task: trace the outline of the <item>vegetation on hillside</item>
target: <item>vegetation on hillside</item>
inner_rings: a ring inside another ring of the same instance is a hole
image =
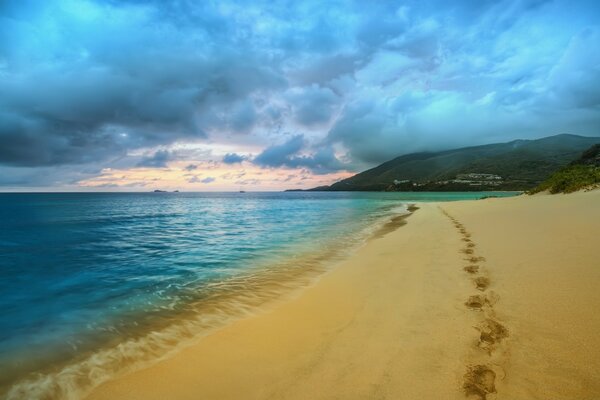
[[[584,189],[592,188],[600,186],[600,144],[596,144],[584,152],[581,157],[553,174],[546,180],[529,193],[536,193],[544,191],[548,191],[553,194],[560,193],[569,193]]]
[[[567,165],[584,150],[592,145],[600,142],[600,137],[586,137],[564,134],[534,140],[517,140],[510,142],[463,148],[437,152],[414,153],[401,156],[327,187],[320,187],[312,190],[324,191],[381,191],[386,190],[419,191],[457,191],[500,190],[529,190],[538,185],[552,173]],[[469,173],[495,174],[502,177],[502,181],[492,185],[472,185],[456,182],[457,175]],[[407,187],[399,186],[394,189],[394,182],[410,182]]]

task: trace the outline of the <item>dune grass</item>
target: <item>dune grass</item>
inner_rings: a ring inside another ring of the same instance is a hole
[[[570,165],[558,171],[545,181],[531,191],[531,193],[536,193],[544,191],[548,191],[553,194],[560,193],[569,193],[588,188],[594,187],[600,184],[600,167],[588,165]]]

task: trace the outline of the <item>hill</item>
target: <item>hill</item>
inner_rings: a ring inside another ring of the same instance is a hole
[[[551,193],[568,193],[583,189],[594,187],[600,185],[600,144],[596,144],[584,152],[581,157],[562,168],[530,192],[535,193],[548,190]]]
[[[600,141],[600,137],[587,137],[565,134],[534,140],[517,140],[509,142],[462,148],[438,152],[426,152],[409,154],[401,156],[327,187],[320,187],[311,190],[344,191],[371,191],[394,190],[438,191],[465,190],[528,190],[539,184],[550,175],[576,158],[586,149]]]

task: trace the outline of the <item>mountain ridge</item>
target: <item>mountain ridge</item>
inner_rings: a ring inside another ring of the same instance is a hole
[[[465,147],[434,152],[428,151],[405,154],[328,186],[309,189],[315,191],[360,191],[407,190],[527,190],[536,186],[553,173],[578,157],[583,151],[600,142],[600,137],[582,136],[564,133],[537,139],[518,139],[507,142]],[[484,180],[482,181],[468,181],[474,176]],[[492,178],[485,175],[495,175],[502,179]],[[479,182],[483,184],[476,184],[472,182]]]

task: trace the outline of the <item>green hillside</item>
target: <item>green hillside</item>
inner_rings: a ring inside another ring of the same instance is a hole
[[[506,143],[484,145],[437,152],[415,153],[401,156],[327,187],[314,188],[317,190],[346,191],[420,190],[527,190],[539,184],[551,174],[575,159],[586,149],[600,141],[600,137],[585,137],[574,135],[562,134],[535,140],[517,140]],[[492,187],[486,184],[476,185],[453,181],[458,174],[493,174],[502,177]],[[394,181],[410,181],[406,184],[394,185]]]
[[[580,158],[572,162],[553,174],[541,184],[530,192],[535,193],[548,190],[551,193],[568,193],[600,185],[600,144],[597,144],[585,151]]]

